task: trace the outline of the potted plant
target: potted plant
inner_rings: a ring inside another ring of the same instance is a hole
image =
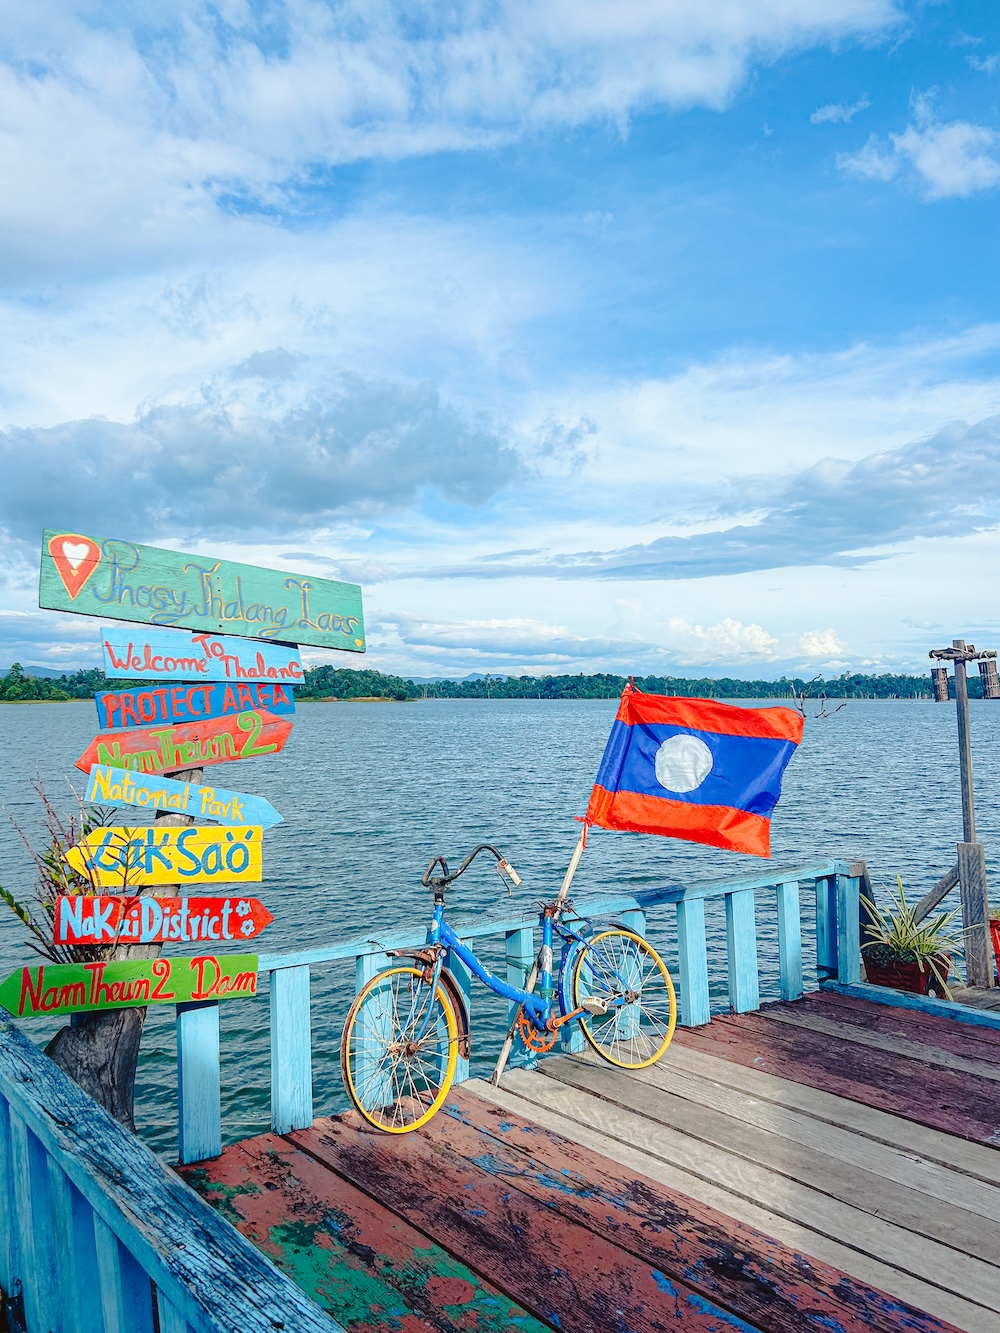
[[[897,891],[889,907],[881,908],[863,894],[861,899],[869,918],[863,930],[867,939],[861,948],[868,983],[925,995],[931,990],[951,999],[947,981],[952,953],[961,949],[960,935],[948,929],[957,913],[953,910],[940,913],[919,923],[914,919],[914,908],[907,903],[901,878],[897,875]]]
[[[994,953],[997,965],[998,975],[1000,975],[1000,905],[992,904],[989,907],[989,923]]]

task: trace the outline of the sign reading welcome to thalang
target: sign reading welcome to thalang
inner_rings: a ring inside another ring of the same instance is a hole
[[[68,964],[41,964],[19,968],[0,985],[0,1005],[17,1017],[141,1006],[159,1003],[181,1003],[251,997],[257,994],[257,955],[208,955],[190,957],[103,961]]]
[[[46,529],[43,534],[39,598],[40,607],[161,626],[224,633],[259,640],[277,640],[363,653],[365,644],[361,590],[357,585],[170,551],[117,539]]]
[[[114,629],[102,628],[101,635],[105,674],[111,679],[142,678],[181,680],[241,682],[283,681],[293,684],[304,679],[299,651],[291,646],[202,633],[191,635],[169,630]]]

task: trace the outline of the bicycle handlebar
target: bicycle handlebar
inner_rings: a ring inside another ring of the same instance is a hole
[[[522,882],[511,865],[493,845],[484,843],[479,845],[470,852],[456,870],[451,871],[444,856],[439,855],[433,858],[421,878],[422,885],[440,892],[462,875],[479,853],[488,850],[496,859],[499,873],[510,877],[516,887]],[[439,865],[442,873],[435,877],[432,872]]]

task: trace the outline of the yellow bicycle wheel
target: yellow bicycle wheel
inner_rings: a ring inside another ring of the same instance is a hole
[[[572,981],[573,1008],[588,1000],[587,1011],[579,1020],[586,1040],[602,1058],[619,1067],[633,1069],[647,1067],[662,1057],[673,1037],[677,1014],[675,993],[667,967],[654,948],[640,936],[626,929],[606,929],[590,939],[575,965]],[[602,1001],[606,1007],[604,1012],[592,1012]]]
[[[457,1063],[458,1022],[451,1000],[441,987],[432,988],[418,967],[397,966],[374,976],[357,995],[347,1018],[341,1042],[341,1063],[344,1081],[350,1100],[369,1125],[389,1133],[407,1133],[428,1122],[442,1104],[453,1081]]]

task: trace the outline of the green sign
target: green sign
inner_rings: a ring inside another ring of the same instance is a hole
[[[47,963],[19,968],[0,985],[0,1004],[17,1018],[141,1006],[160,1003],[180,1003],[253,997],[257,992],[257,955],[203,954],[190,957],[103,961],[68,964]]]
[[[39,591],[39,607],[166,627],[179,627],[256,639],[310,645],[364,653],[365,643],[361,590],[358,585],[179,553],[120,540],[54,530],[44,530]]]

